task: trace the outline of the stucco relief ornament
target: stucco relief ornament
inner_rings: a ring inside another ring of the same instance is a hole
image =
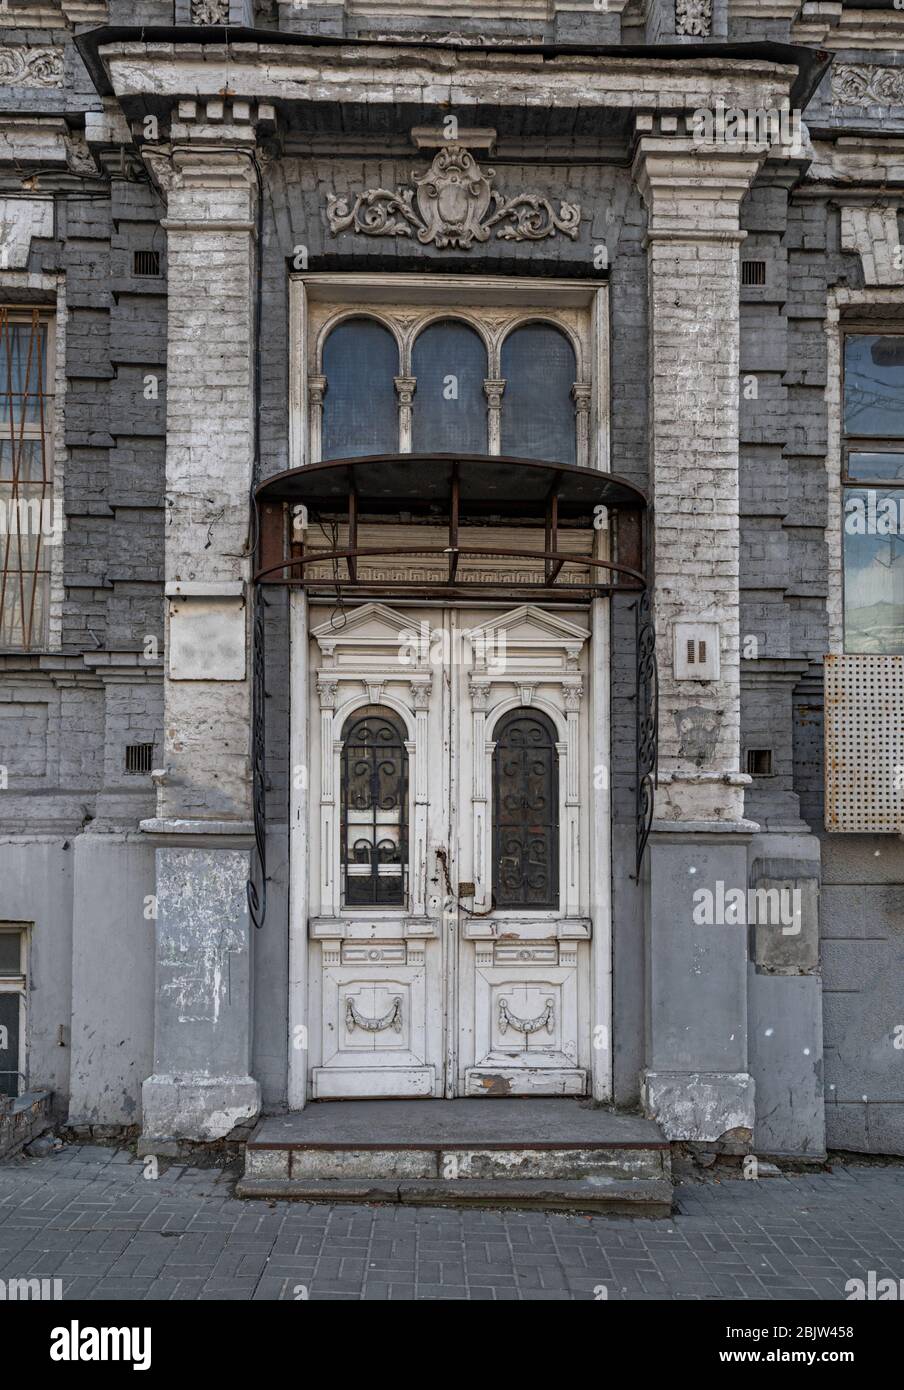
[[[700,37],[710,37],[712,24],[712,0],[676,0],[676,34]]]
[[[327,218],[333,236],[347,230],[374,236],[411,236],[414,231],[420,244],[469,250],[475,242],[485,243],[494,231],[501,240],[540,240],[559,231],[575,240],[580,226],[580,206],[562,202],[557,213],[546,197],[525,193],[508,200],[490,187],[496,173],[492,170],[483,171],[465,147],[453,142],[438,151],[429,170],[413,176],[414,189],[400,188],[394,194],[384,189],[372,189],[358,195],[350,209],[348,198],[329,194],[327,202]]]
[[[0,84],[8,86],[51,88],[61,87],[63,82],[63,51],[59,48],[34,49],[22,46],[0,46]]]
[[[191,0],[190,11],[192,23],[198,25],[214,25],[228,22],[229,16],[229,0]]]
[[[904,69],[867,65],[842,64],[832,72],[832,104],[844,106],[868,106],[890,107],[904,104]]]

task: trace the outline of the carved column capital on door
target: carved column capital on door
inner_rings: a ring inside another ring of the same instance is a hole
[[[412,703],[416,712],[427,711],[429,707],[432,691],[432,677],[412,679],[410,683]]]
[[[321,710],[334,710],[335,708],[338,685],[338,678],[317,678],[317,688]]]
[[[470,692],[473,711],[486,711],[490,692],[490,682],[486,679],[478,680],[471,676],[470,683]]]
[[[584,688],[582,679],[566,680],[562,682],[563,695],[566,711],[570,713],[578,711],[584,694]]]

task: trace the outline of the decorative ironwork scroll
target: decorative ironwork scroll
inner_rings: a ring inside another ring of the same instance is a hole
[[[636,605],[636,872],[639,880],[642,861],[653,818],[654,796],[657,783],[658,741],[658,670],[651,590],[645,588]]]

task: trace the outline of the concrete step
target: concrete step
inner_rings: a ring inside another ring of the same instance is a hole
[[[372,1203],[466,1207],[532,1209],[656,1217],[668,1217],[672,1209],[672,1184],[670,1178],[625,1180],[591,1176],[579,1181],[539,1179],[511,1179],[448,1181],[423,1179],[394,1182],[385,1180],[357,1181],[334,1179],[243,1178],[238,1182],[235,1195],[242,1197],[333,1203]]]
[[[641,1210],[650,1215],[666,1214],[671,1208],[670,1147],[655,1124],[639,1117],[563,1099],[465,1099],[450,1101],[349,1101],[312,1103],[303,1111],[262,1120],[246,1145],[245,1172],[238,1195],[317,1201],[379,1201],[458,1205],[538,1206],[552,1210]]]

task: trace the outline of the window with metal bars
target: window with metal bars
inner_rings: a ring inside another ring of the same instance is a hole
[[[342,853],[346,906],[378,906],[401,905],[405,901],[408,848],[407,834],[408,760],[404,732],[394,714],[378,708],[354,714],[344,727],[342,749]]]
[[[557,908],[559,903],[558,839],[559,835],[558,760],[556,729],[545,714],[525,709],[516,709],[504,716],[496,728],[493,758],[493,825],[494,897],[498,908]]]
[[[51,541],[59,538],[54,535],[52,454],[51,439],[53,381],[51,365],[52,320],[46,310],[0,306],[0,649],[33,650],[45,643],[50,582]]]

